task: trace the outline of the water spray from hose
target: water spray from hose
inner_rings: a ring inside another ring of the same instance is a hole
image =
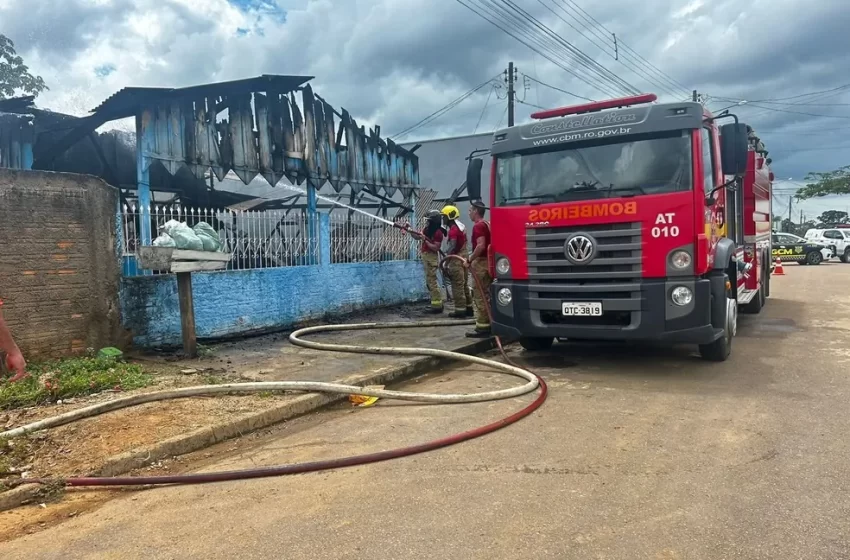
[[[316,198],[361,214],[368,217],[395,227],[399,227],[392,221],[369,213],[360,209],[325,196],[314,193]],[[309,196],[309,194],[307,190],[297,186],[288,184],[280,183],[281,187],[301,193],[301,194]]]

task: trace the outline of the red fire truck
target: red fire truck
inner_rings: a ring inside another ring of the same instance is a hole
[[[727,112],[713,116],[697,102],[657,103],[654,93],[534,113],[532,123],[496,131],[490,152],[493,158],[490,191],[492,240],[490,262],[494,280],[491,294],[494,334],[518,339],[527,350],[545,350],[557,339],[614,340],[650,340],[698,345],[703,358],[721,362],[730,355],[739,309],[759,313],[769,292],[771,243],[771,176],[766,150],[749,127]],[[481,198],[481,159],[470,156],[466,182],[471,198]],[[725,118],[735,122],[718,125]]]

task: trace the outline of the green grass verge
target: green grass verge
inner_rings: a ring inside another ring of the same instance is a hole
[[[33,364],[27,368],[32,377],[13,383],[0,382],[0,410],[5,410],[50,403],[63,399],[91,394],[110,389],[131,390],[147,386],[153,382],[153,377],[145,372],[141,366],[118,361],[113,358],[95,357],[83,357]]]

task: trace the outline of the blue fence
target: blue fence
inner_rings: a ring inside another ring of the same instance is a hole
[[[315,265],[224,271],[192,274],[196,329],[199,338],[213,338],[288,327],[330,314],[339,314],[372,307],[425,300],[427,295],[421,261],[408,259],[377,262],[340,263],[333,257],[331,224],[327,214],[319,214],[319,263]],[[179,345],[181,341],[179,306],[175,275],[127,276],[122,279],[120,295],[123,325],[133,333],[134,344],[143,347]]]

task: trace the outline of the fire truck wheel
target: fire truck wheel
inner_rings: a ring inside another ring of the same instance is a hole
[[[743,307],[742,311],[751,314],[758,314],[762,309],[765,303],[766,298],[765,291],[765,286],[763,283],[759,288],[756,296],[747,304]]]
[[[812,265],[819,265],[823,260],[823,256],[819,249],[814,251],[810,251],[806,256],[806,263]]]
[[[724,324],[724,333],[719,339],[709,344],[699,345],[699,350],[702,358],[711,361],[721,362],[726,360],[731,353],[732,346],[732,342],[737,330],[737,314],[738,312],[737,303],[734,292],[729,287],[726,291],[725,319],[721,322]],[[731,286],[728,280],[729,276],[724,274],[725,285]]]
[[[552,347],[554,341],[554,337],[520,337],[519,342],[523,349],[530,351],[540,351],[547,350]]]

